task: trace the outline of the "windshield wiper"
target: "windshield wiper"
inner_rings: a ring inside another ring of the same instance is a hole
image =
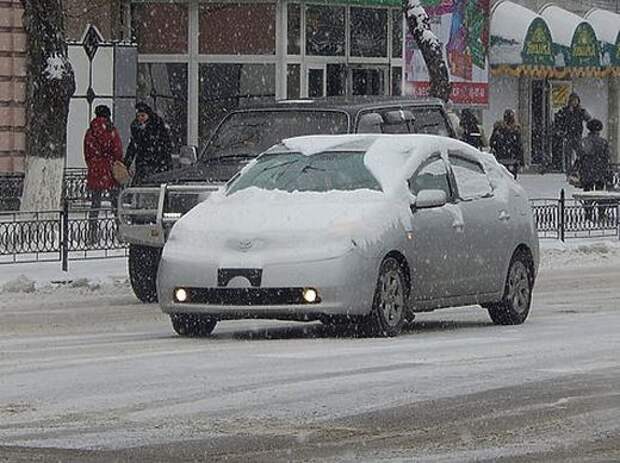
[[[293,160],[285,161],[280,163],[265,167],[259,172],[266,172],[277,168],[282,167],[296,163],[300,161],[299,159],[295,159]]]
[[[228,160],[234,160],[253,159],[257,157],[257,154],[249,153],[239,154],[226,156],[212,157],[207,158],[201,161],[205,164],[216,163],[226,162]]]
[[[325,169],[316,167],[308,164],[309,165],[304,166],[301,170],[302,173],[305,173],[310,170],[325,172],[327,170]]]

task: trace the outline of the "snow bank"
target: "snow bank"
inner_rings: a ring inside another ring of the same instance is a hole
[[[541,267],[551,269],[555,268],[589,266],[612,264],[620,265],[620,241],[605,239],[576,239],[572,240],[568,240],[564,243],[558,240],[540,240],[541,262]]]
[[[59,262],[20,263],[4,264],[0,265],[0,293],[30,293],[46,288],[52,288],[63,287],[78,290],[96,291],[108,286],[128,286],[128,276],[125,258],[114,258],[112,259],[85,261],[72,261],[68,272],[62,272]]]
[[[27,277],[26,275],[20,274],[16,279],[10,280],[6,282],[2,285],[2,293],[19,293],[17,292],[31,293],[35,291],[35,282]]]

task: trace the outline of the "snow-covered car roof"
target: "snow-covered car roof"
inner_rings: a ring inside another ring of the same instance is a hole
[[[366,153],[364,160],[366,166],[379,182],[383,190],[387,194],[395,193],[397,189],[404,187],[407,179],[412,175],[426,155],[433,151],[439,151],[448,147],[459,147],[471,153],[476,151],[468,145],[450,138],[433,135],[413,134],[396,135],[392,134],[351,134],[349,135],[321,135],[296,137],[283,140],[281,144],[273,148],[268,152],[273,152],[285,150],[301,153],[310,156],[328,151],[362,151]]]

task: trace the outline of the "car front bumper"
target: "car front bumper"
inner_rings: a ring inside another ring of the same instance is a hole
[[[240,261],[238,265],[222,266],[213,262],[197,262],[195,256],[174,257],[163,254],[158,273],[158,293],[161,310],[166,313],[201,313],[221,319],[261,318],[309,320],[332,316],[354,316],[365,315],[370,311],[375,288],[377,267],[373,260],[365,258],[355,251],[351,251],[340,257],[302,262],[266,263],[259,265]],[[312,303],[271,296],[281,291],[300,290],[304,288],[312,288],[318,290],[319,302]],[[189,288],[198,292],[225,295],[224,299],[217,297],[205,302],[206,297],[198,301],[190,299],[186,302],[178,302],[174,296],[175,288]],[[235,278],[249,273],[260,274],[260,278],[250,283],[249,279]],[[227,281],[222,279],[224,271],[234,277]],[[258,297],[248,298],[248,292]]]

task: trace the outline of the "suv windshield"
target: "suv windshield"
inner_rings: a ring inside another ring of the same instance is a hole
[[[348,118],[345,112],[306,110],[283,110],[279,111],[251,111],[235,113],[225,119],[206,147],[201,157],[203,161],[214,159],[223,159],[229,157],[251,157],[255,156],[284,139],[297,136],[320,134],[346,134],[348,130]]]
[[[227,194],[231,194],[246,188],[253,187],[268,190],[324,192],[334,190],[348,191],[362,189],[381,190],[379,183],[364,165],[364,152],[326,152],[309,156],[298,153],[281,153],[265,154],[250,168],[230,184]]]

